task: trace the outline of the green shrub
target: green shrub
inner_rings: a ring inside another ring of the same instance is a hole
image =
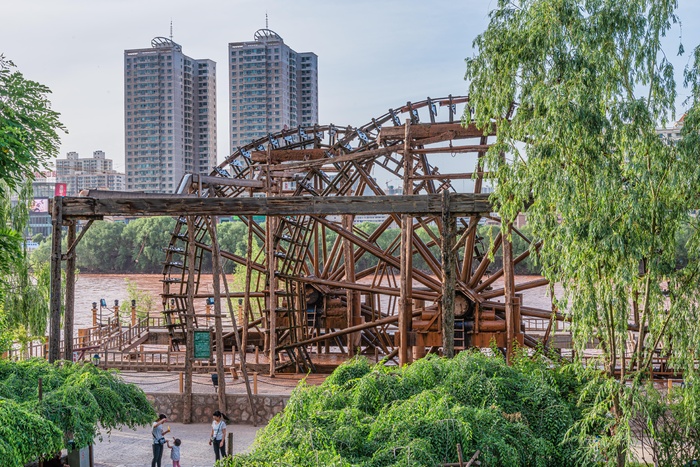
[[[457,444],[461,444],[465,458],[480,450],[481,466],[571,466],[577,463],[575,446],[563,438],[578,416],[573,395],[578,384],[574,378],[541,359],[521,359],[509,368],[500,356],[490,357],[478,352],[462,352],[453,359],[444,359],[431,355],[403,368],[372,365],[364,358],[354,359],[342,365],[318,387],[310,387],[303,382],[295,389],[284,412],[278,415],[259,433],[251,453],[236,456],[223,462],[225,467],[242,466],[432,466],[458,461]]]
[[[20,466],[38,458],[50,456],[66,447],[66,442],[72,440],[78,448],[91,444],[96,436],[100,436],[101,430],[107,431],[125,425],[132,428],[138,425],[146,425],[153,421],[156,415],[142,390],[132,384],[125,383],[116,373],[101,370],[90,364],[75,364],[66,361],[53,365],[42,359],[17,362],[0,359],[0,458],[14,463],[1,465]],[[42,400],[38,395],[39,377],[42,381]],[[71,433],[71,439],[66,438]]]

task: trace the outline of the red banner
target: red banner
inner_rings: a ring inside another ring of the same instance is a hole
[[[55,196],[66,196],[67,191],[67,187],[65,183],[56,183],[55,186]]]

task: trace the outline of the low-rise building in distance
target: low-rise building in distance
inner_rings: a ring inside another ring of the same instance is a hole
[[[124,191],[126,187],[124,173],[120,173],[113,169],[113,160],[105,157],[104,151],[98,150],[93,152],[92,158],[80,158],[78,152],[68,152],[65,159],[56,159],[56,183],[65,183],[67,196],[77,196],[81,190],[98,189],[117,191]]]

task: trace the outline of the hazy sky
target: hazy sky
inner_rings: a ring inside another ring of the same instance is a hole
[[[466,94],[464,58],[472,55],[471,41],[487,26],[488,11],[496,5],[496,0],[227,0],[0,0],[2,23],[0,30],[0,52],[15,63],[25,76],[49,86],[53,92],[50,100],[70,133],[62,137],[61,158],[69,151],[78,151],[82,157],[90,157],[93,150],[103,149],[121,172],[124,168],[123,77],[123,53],[125,49],[149,47],[154,36],[168,36],[171,19],[173,23],[173,39],[182,46],[185,54],[193,58],[207,58],[217,61],[218,161],[228,156],[227,47],[229,42],[253,40],[255,30],[265,27],[265,11],[269,16],[269,28],[277,32],[297,52],[315,52],[319,58],[319,122],[358,126],[394,107],[426,98]],[[687,53],[700,42],[700,0],[680,0],[679,14],[683,22],[682,39]],[[676,45],[681,28],[676,27],[670,34],[670,40]],[[673,59],[674,64],[681,69],[687,62],[687,57]],[[675,45],[667,52],[675,56]]]

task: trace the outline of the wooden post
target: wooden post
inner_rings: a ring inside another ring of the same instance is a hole
[[[256,395],[258,394],[258,372],[254,372],[253,375],[253,394]]]
[[[76,238],[76,220],[71,220],[68,226],[67,244],[69,248],[73,247],[69,253],[66,259],[66,280],[65,303],[64,330],[64,359],[73,361],[73,339],[74,325],[75,291],[76,250],[78,249],[73,246]]]
[[[277,343],[276,328],[276,311],[277,305],[276,288],[277,280],[275,274],[275,257],[274,240],[273,236],[276,226],[275,217],[268,217],[266,222],[267,238],[266,252],[269,284],[268,298],[269,320],[269,372],[271,377],[275,377],[276,363],[276,347]]]
[[[242,340],[241,345],[243,348],[243,355],[244,359],[241,363],[242,366],[247,364],[247,353],[249,318],[251,314],[250,292],[251,288],[252,272],[252,256],[253,234],[252,223],[253,225],[253,217],[248,215],[248,233],[246,257],[246,276],[244,296],[244,306],[242,326]],[[256,364],[257,360],[257,352],[256,355]]]
[[[228,443],[227,452],[228,456],[233,455],[233,446],[232,448],[233,442],[233,433],[229,431],[227,434],[228,439],[227,443]]]
[[[514,307],[514,283],[513,258],[511,234],[511,224],[507,224],[505,233],[503,232],[502,250],[504,277],[504,292],[506,323],[506,360],[510,365],[513,354],[513,349],[516,332],[519,332],[520,323],[516,323],[516,313]]]
[[[135,327],[138,321],[137,319],[136,306],[136,301],[132,299],[131,308],[131,325]]]
[[[195,313],[194,308],[194,277],[196,273],[195,266],[196,255],[195,234],[195,216],[187,216],[187,233],[188,237],[187,254],[188,275],[187,284],[186,313],[185,312],[186,326],[185,373],[184,396],[183,422],[187,424],[192,422],[192,375],[194,355],[193,318]]]
[[[179,393],[182,394],[184,390],[183,385],[183,372],[179,372]]]
[[[442,331],[443,355],[451,359],[454,355],[454,307],[456,278],[455,267],[455,255],[452,251],[455,242],[456,228],[456,218],[450,214],[449,202],[450,196],[447,187],[443,192],[442,236],[441,252],[442,256]]]
[[[409,364],[409,333],[411,329],[412,313],[412,267],[413,233],[413,217],[407,214],[402,214],[401,219],[400,279],[399,316],[399,330],[400,334],[399,349],[399,365]],[[413,184],[412,176],[413,165],[410,122],[408,117],[405,122],[403,161],[403,194],[408,195],[413,194]]]
[[[268,293],[269,297],[269,349],[269,369],[270,377],[274,377],[276,368],[276,346],[277,342],[276,329],[276,312],[277,304],[276,291],[277,281],[275,273],[276,266],[274,242],[273,237],[277,226],[276,219],[273,215],[266,218],[266,245],[267,269],[269,289]],[[272,197],[272,181],[270,168],[272,164],[271,151],[270,145],[268,145],[267,152],[267,164],[266,193],[267,197]]]
[[[215,326],[216,358],[216,368],[218,379],[218,398],[219,410],[225,413],[226,409],[225,373],[224,368],[223,335],[220,282],[220,276],[222,272],[220,252],[216,228],[216,217],[211,216],[207,220],[212,246],[212,257],[213,279]]]
[[[61,310],[61,239],[63,219],[62,212],[62,205],[63,197],[56,197],[53,199],[52,214],[52,233],[51,276],[50,317],[48,350],[48,360],[51,364],[60,358],[60,332]]]
[[[224,288],[229,312],[233,328],[234,342],[241,356],[241,361],[244,361],[244,350],[241,346],[238,331],[238,327],[231,299],[227,281],[224,279]],[[251,411],[253,415],[252,421],[254,426],[257,426],[257,414],[251,391],[251,389],[247,369],[245,365],[241,365],[241,371],[245,382],[248,399]],[[222,268],[221,274],[225,276]]]
[[[97,303],[93,301],[92,306],[93,306],[92,311],[92,325],[93,327],[97,327]]]
[[[343,254],[345,278],[346,282],[353,283],[356,281],[355,272],[355,262],[353,245],[348,238],[343,238]],[[361,315],[359,296],[355,290],[346,289],[347,321],[347,327],[351,327],[360,323],[355,321],[357,321]],[[360,332],[356,333],[351,333],[347,335],[348,356],[351,357],[355,355],[355,347],[359,344]],[[343,228],[350,232],[353,230],[353,215],[342,215]]]

